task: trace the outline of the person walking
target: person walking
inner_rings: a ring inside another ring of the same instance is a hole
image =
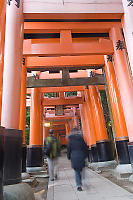
[[[48,168],[50,181],[54,181],[54,179],[57,179],[57,174],[58,162],[58,158],[60,155],[60,144],[59,140],[55,137],[54,136],[54,132],[51,128],[49,131],[49,135],[44,141],[44,153],[47,158]]]
[[[79,128],[73,128],[71,133],[72,134],[68,135],[67,155],[67,158],[72,161],[71,162],[72,168],[74,169],[75,175],[75,179],[78,191],[82,191],[82,177],[83,179],[82,173],[86,172],[85,171],[85,161],[88,156],[88,149],[87,145],[84,140],[82,134],[82,132],[77,129]]]

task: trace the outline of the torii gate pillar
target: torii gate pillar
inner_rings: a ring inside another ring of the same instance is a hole
[[[0,59],[0,125],[1,123],[1,114],[2,98],[2,93],[3,77],[3,72],[4,56],[4,46],[5,30],[5,20],[6,6],[6,2],[5,0],[1,0],[0,3],[0,56],[1,54]],[[1,162],[0,167],[0,199],[3,200],[3,169],[4,153],[4,128],[0,126],[0,164]]]
[[[130,1],[122,0],[123,3],[124,13],[122,17],[122,22],[124,34],[126,42],[127,48],[130,64],[132,71],[132,75],[133,73],[133,47],[132,49],[133,45],[133,1]]]
[[[27,71],[26,62],[26,58],[23,58],[22,73],[21,88],[21,92],[20,107],[20,114],[19,129],[23,131],[23,138],[22,153],[22,172],[26,172],[26,161],[27,147],[25,143],[25,133],[26,117],[26,91],[27,87],[26,89],[27,79]]]
[[[1,124],[1,120],[2,104],[2,95],[3,81],[3,77],[4,61],[4,50],[5,34],[5,24],[6,4],[5,0],[1,0],[0,5],[0,126]]]
[[[94,122],[93,116],[93,112],[92,107],[90,95],[88,88],[88,86],[86,86],[86,88],[84,92],[86,107],[87,118],[85,119],[88,121],[90,132],[89,139],[91,142],[90,149],[89,153],[90,151],[91,162],[98,162],[98,155],[96,143],[96,134]]]
[[[120,96],[117,84],[115,73],[113,62],[113,56],[104,56],[105,60],[105,70],[107,82],[110,99],[112,111],[115,128],[116,136],[115,138],[117,151],[119,163],[122,164],[129,164],[130,162],[129,156],[127,143],[128,141],[128,136],[126,124],[124,115],[123,108],[121,102]]]
[[[1,125],[6,128],[5,133],[5,148],[4,171],[4,184],[13,184],[21,182],[21,164],[22,156],[21,158],[22,142],[22,131],[19,131],[19,120],[20,106],[21,84],[21,75],[22,61],[23,39],[23,10],[22,1],[18,1],[18,4],[14,1],[7,1],[6,18],[6,24],[5,47],[4,64],[3,87],[2,110],[1,121]]]
[[[43,165],[42,149],[43,145],[43,133],[41,125],[41,98],[40,89],[38,88],[33,88],[31,92],[31,102],[30,119],[30,136],[29,145],[27,151],[27,167],[42,167]]]
[[[124,112],[125,120],[126,122],[129,139],[130,145],[129,144],[129,149],[130,159],[133,166],[133,125],[132,121],[133,117],[133,85],[131,73],[130,68],[129,68],[126,56],[126,51],[124,45],[124,40],[122,34],[121,29],[117,27],[113,27],[110,32],[110,36],[112,40],[114,48],[114,57],[115,71],[118,83],[123,108]]]
[[[108,138],[105,122],[104,116],[103,113],[102,105],[98,89],[96,86],[89,86],[89,89],[91,101],[93,110],[96,133],[97,146],[98,156],[99,162],[103,162],[110,161],[114,159],[113,156],[112,150],[110,142]]]

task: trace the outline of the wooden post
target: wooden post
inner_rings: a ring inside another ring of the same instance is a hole
[[[43,139],[43,135],[41,127],[41,100],[40,89],[36,88],[34,88],[33,90],[32,88],[31,98],[31,102],[30,119],[30,138],[28,150],[27,155],[27,166],[30,167],[42,167],[43,164],[42,159],[42,151]]]
[[[6,8],[6,2],[5,0],[1,0],[0,3],[0,56],[1,54],[0,59],[0,126],[1,124],[1,120],[2,104],[2,95],[3,81],[3,77],[4,61],[4,51],[5,35],[5,24]]]
[[[6,128],[5,133],[6,138],[5,139],[5,146],[4,169],[4,184],[13,184],[21,182],[21,167],[22,153],[21,155],[22,147],[22,131],[19,131],[20,104],[21,88],[22,63],[23,45],[23,25],[24,21],[23,16],[23,10],[22,1],[7,1],[6,16],[6,23],[5,46],[4,62],[3,85],[3,91],[2,104],[1,125]]]
[[[117,27],[113,27],[110,32],[110,36],[113,42],[114,50],[114,63],[116,76],[118,83],[118,85],[122,102],[123,109],[126,122],[129,139],[130,143],[131,142],[133,141],[133,125],[132,121],[133,115],[133,86],[132,79],[129,67],[127,63],[126,53],[125,49],[124,42],[121,30]]]
[[[122,0],[124,11],[124,15],[123,13],[122,20],[123,30],[124,34],[127,47],[128,54],[131,68],[132,72],[133,75],[133,47],[132,49],[133,41],[133,3],[132,1],[128,1]]]
[[[123,108],[121,102],[120,96],[117,84],[115,73],[113,63],[113,57],[111,56],[105,56],[105,70],[107,82],[108,88],[109,93],[110,97],[112,111],[116,134],[116,139],[115,137],[117,150],[119,162],[121,164],[131,163],[130,162],[128,150],[127,144],[128,140],[128,136],[126,124],[124,115]]]
[[[26,159],[27,151],[27,147],[25,143],[25,133],[26,117],[26,91],[27,87],[26,89],[27,79],[27,70],[26,63],[27,65],[26,58],[23,58],[22,72],[21,87],[21,92],[20,107],[20,114],[19,129],[23,131],[23,138],[22,153],[22,172],[26,172]]]
[[[27,77],[27,71],[26,62],[26,58],[23,58],[22,73],[21,88],[21,92],[20,107],[20,118],[19,125],[19,129],[23,131],[23,144],[25,144],[25,132],[26,116],[26,91],[27,87],[26,89]]]
[[[96,142],[96,134],[94,120],[92,106],[89,92],[88,87],[87,85],[86,88],[84,92],[85,99],[86,105],[87,118],[86,121],[87,119],[89,124],[90,130],[90,136],[92,141],[91,144],[90,152],[91,154],[91,161],[94,162],[98,162],[98,156]]]
[[[96,86],[89,86],[89,89],[91,101],[92,106],[94,115],[93,114],[94,118],[96,133],[97,147],[98,153],[98,157],[100,162],[106,161],[113,160],[113,156],[110,141],[109,142],[108,137],[105,122],[103,112],[102,105],[98,89]]]

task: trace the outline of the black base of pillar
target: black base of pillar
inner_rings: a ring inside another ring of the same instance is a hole
[[[97,147],[96,146],[92,146],[91,149],[91,162],[98,162],[98,156]]]
[[[27,151],[27,146],[28,145],[24,144],[22,146],[22,173],[26,172],[26,165]]]
[[[91,151],[92,150],[88,149],[88,162],[91,162]]]
[[[130,158],[132,169],[133,171],[133,142],[129,142],[128,145],[129,156]]]
[[[4,139],[5,139],[4,135],[4,131],[5,131],[3,127],[0,126],[0,200],[3,200],[3,168],[4,154]]]
[[[28,146],[27,151],[27,167],[42,167],[43,165],[43,157],[42,146]]]
[[[130,164],[130,160],[128,148],[128,140],[119,140],[121,141],[116,141],[116,147],[118,156],[119,164]]]
[[[21,182],[21,178],[22,158],[22,131],[15,129],[5,129],[5,146],[4,163],[4,179],[3,181],[4,185],[16,184]]]
[[[97,142],[97,145],[98,159],[99,162],[104,162],[114,160],[113,156],[112,147],[110,141],[105,141],[103,142]]]

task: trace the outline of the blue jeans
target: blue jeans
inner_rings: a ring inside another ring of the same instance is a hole
[[[81,187],[82,185],[82,170],[75,170],[74,168],[75,174],[76,183],[77,187]]]

